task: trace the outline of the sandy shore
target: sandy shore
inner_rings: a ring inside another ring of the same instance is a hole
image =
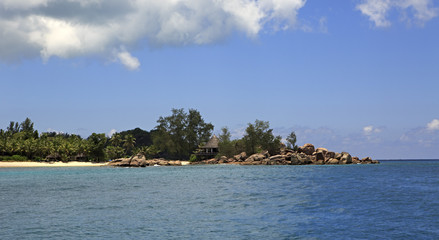
[[[0,168],[15,167],[95,167],[104,166],[107,164],[105,163],[101,163],[81,162],[74,162],[76,161],[66,163],[60,162],[49,163],[31,162],[1,162],[0,160]]]

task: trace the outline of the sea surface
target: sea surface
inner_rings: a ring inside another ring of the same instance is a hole
[[[0,239],[303,239],[439,239],[439,161],[387,161],[377,165],[308,166],[244,166],[222,165],[172,167],[124,168],[99,167],[85,168],[0,168]]]

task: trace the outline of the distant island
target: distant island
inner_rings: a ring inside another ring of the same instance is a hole
[[[221,133],[217,136],[212,134],[214,127],[211,123],[206,123],[198,111],[190,108],[188,112],[183,109],[172,109],[172,115],[157,119],[158,125],[150,131],[146,131],[139,128],[121,132],[114,133],[110,136],[100,133],[92,133],[89,137],[84,139],[79,135],[55,132],[44,132],[40,134],[34,128],[34,124],[28,117],[21,123],[11,121],[6,130],[0,129],[0,161],[30,162],[76,162],[107,163],[99,165],[141,167],[159,165],[222,164],[257,165],[288,165],[359,164],[373,164],[379,162],[368,157],[360,159],[346,152],[336,153],[323,148],[316,148],[311,144],[306,144],[300,147],[296,145],[296,136],[293,130],[286,138],[286,142],[282,142],[282,137],[274,135],[268,121],[257,120],[253,123],[249,123],[242,138],[231,140],[231,134],[227,127],[221,128]]]

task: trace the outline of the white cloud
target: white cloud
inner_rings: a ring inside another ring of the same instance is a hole
[[[399,11],[403,15],[405,20],[410,24],[413,20],[417,23],[421,25],[435,17],[437,17],[439,13],[439,9],[433,6],[433,0],[363,0],[362,3],[357,5],[356,9],[360,11],[365,15],[369,17],[370,21],[374,22],[376,27],[388,27],[392,24],[388,19],[388,15],[391,10],[395,9]],[[412,13],[412,16],[409,14]]]
[[[145,43],[150,47],[196,45],[211,44],[222,40],[236,32],[241,32],[251,38],[257,37],[263,29],[286,29],[295,27],[298,12],[305,4],[307,0],[142,0],[122,1],[114,0],[0,0],[0,57],[0,61],[6,62],[39,56],[46,62],[52,57],[71,58],[81,56],[102,56],[112,59],[115,52],[125,49],[117,55],[119,61],[130,69],[137,69],[141,63],[129,53]]]
[[[433,131],[438,130],[439,130],[439,119],[434,119],[429,123],[427,125],[427,130]]]
[[[379,133],[383,130],[380,128],[378,128],[371,125],[363,127],[363,133],[366,135],[371,135],[373,133]]]
[[[112,137],[113,134],[117,133],[117,130],[115,129],[111,129],[109,133],[107,133],[107,137]]]
[[[391,3],[390,0],[367,0],[360,4],[355,7],[362,12],[365,15],[369,16],[369,19],[374,22],[377,27],[386,27],[391,25],[389,21],[386,19],[386,15],[391,6],[390,7]]]
[[[132,56],[129,52],[125,51],[124,51],[117,53],[117,55],[118,60],[128,69],[131,70],[136,70],[140,67],[140,63],[138,59]]]

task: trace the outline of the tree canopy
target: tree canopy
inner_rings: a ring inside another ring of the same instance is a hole
[[[213,130],[214,126],[210,123],[206,123],[197,110],[191,108],[187,114],[183,109],[172,109],[172,116],[160,117],[157,123],[158,123],[153,134],[153,143],[164,156],[171,159],[189,159],[189,156],[198,148],[200,144],[207,142]]]
[[[269,129],[269,121],[264,121],[256,120],[254,124],[249,123],[246,129],[243,139],[247,154],[253,154],[265,150],[269,151],[269,153],[273,155],[279,153],[281,145],[281,137],[272,135],[273,129]]]
[[[192,109],[187,110],[181,109],[172,109],[170,116],[160,117],[157,121],[157,125],[152,131],[146,131],[139,128],[116,133],[109,137],[102,133],[92,133],[88,138],[84,139],[77,135],[65,133],[47,132],[39,133],[34,128],[34,124],[28,117],[21,123],[11,121],[5,130],[0,129],[0,160],[15,158],[19,159],[40,160],[46,159],[68,161],[72,160],[91,161],[104,161],[124,157],[128,157],[140,152],[149,157],[163,157],[169,159],[187,160],[201,146],[209,140],[215,127],[210,123],[205,122],[199,111]],[[232,140],[230,130],[226,127],[222,128],[219,137],[219,156],[231,157],[244,151],[249,155],[266,150],[273,155],[278,153],[282,145],[280,136],[274,136],[268,121],[257,120],[253,123],[249,123],[242,138]],[[289,148],[296,149],[296,136],[293,130],[286,139]]]

